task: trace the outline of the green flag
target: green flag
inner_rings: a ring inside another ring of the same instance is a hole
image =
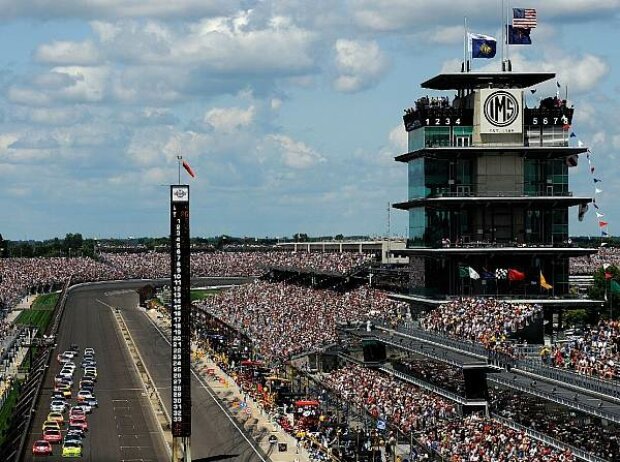
[[[469,267],[460,266],[459,269],[459,277],[462,278],[467,278],[470,276],[469,271]]]
[[[612,294],[620,294],[620,283],[614,280],[611,280],[610,286],[610,290]]]

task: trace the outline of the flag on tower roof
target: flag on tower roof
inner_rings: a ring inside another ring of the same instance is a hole
[[[513,8],[513,17],[512,26],[518,28],[527,28],[529,29],[537,27],[537,16],[536,9],[530,8]]]

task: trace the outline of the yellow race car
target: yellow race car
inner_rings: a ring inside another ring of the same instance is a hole
[[[54,429],[61,430],[60,423],[56,421],[48,420],[47,420],[43,423],[42,427],[42,431],[45,432],[46,429]]]
[[[63,444],[62,451],[62,457],[82,457],[82,447],[79,443],[72,441],[68,441]]]
[[[46,421],[53,421],[57,422],[62,425],[64,422],[64,417],[62,413],[58,412],[50,412],[47,417]]]

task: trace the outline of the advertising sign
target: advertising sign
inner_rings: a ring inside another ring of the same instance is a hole
[[[480,89],[480,134],[515,134],[522,133],[523,129],[523,90],[487,89]]]
[[[171,277],[171,306],[172,388],[172,436],[177,437],[187,437],[191,435],[191,400],[190,387],[191,377],[190,360],[191,320],[190,287],[190,253],[189,230],[189,186],[183,185],[172,185],[171,190],[171,231],[170,235]]]

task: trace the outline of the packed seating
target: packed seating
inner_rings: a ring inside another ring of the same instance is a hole
[[[455,405],[439,396],[424,391],[417,387],[371,369],[353,365],[333,371],[326,378],[325,385],[334,391],[340,396],[360,408],[366,409],[376,418],[388,421],[406,433],[437,425],[440,420],[457,418],[457,410]]]
[[[541,350],[541,359],[545,364],[560,368],[568,369],[585,375],[608,379],[620,380],[620,320],[610,321],[603,320],[596,325],[586,327],[581,335],[568,341],[554,344],[551,349],[546,347]]]
[[[550,436],[562,442],[575,446],[603,459],[616,462],[620,460],[620,426],[611,422],[602,423],[601,419],[578,411],[560,406],[533,395],[502,387],[489,388],[491,411],[504,417]]]
[[[481,418],[475,415],[464,418],[459,418],[454,404],[438,396],[425,392],[414,386],[395,379],[386,374],[358,366],[348,366],[331,372],[326,378],[325,384],[345,399],[358,406],[366,409],[378,419],[384,419],[405,433],[413,432],[420,442],[447,459],[457,462],[473,461],[495,461],[499,462],[516,460],[575,461],[573,454],[555,449],[541,442],[531,439],[524,432],[512,429],[492,419]]]
[[[394,368],[398,370],[460,395],[464,395],[464,376],[462,368],[457,367],[447,363],[424,357],[411,358],[403,359],[394,364]]]
[[[425,445],[453,462],[479,461],[528,461],[571,462],[576,459],[571,452],[559,450],[531,438],[522,431],[515,430],[491,419],[485,419],[474,414],[462,419],[445,422],[421,432],[419,438]]]
[[[252,251],[248,252],[215,252],[193,253],[191,257],[191,267],[192,275],[197,277],[206,276],[245,276],[260,275],[264,273],[270,268],[277,268],[295,271],[320,272],[343,275],[374,260],[374,256],[369,254],[355,253],[290,252],[282,251]],[[170,268],[169,257],[167,253],[105,253],[101,254],[103,261],[121,270],[126,278],[163,277],[169,275]]]
[[[75,258],[55,257],[51,258],[12,258],[0,259],[0,274],[1,278],[0,289],[0,306],[7,308],[15,303],[33,287],[49,287],[60,284],[67,280],[69,276],[73,276],[75,282],[104,280],[122,278],[122,273],[113,267],[103,264],[92,259],[83,257]]]
[[[538,315],[542,312],[542,307],[538,305],[518,304],[504,302],[493,298],[463,298],[444,303],[420,320],[422,328],[464,340],[481,343],[489,349],[506,353],[511,353],[511,346],[507,341],[509,336],[521,330]]]
[[[261,353],[270,358],[284,358],[301,352],[314,351],[337,340],[336,323],[399,315],[395,314],[406,309],[407,305],[389,300],[384,292],[372,290],[365,287],[343,294],[329,290],[319,290],[280,283],[269,283],[257,281],[222,293],[200,302],[198,307],[240,330],[251,338]]]
[[[570,258],[569,263],[569,273],[572,275],[591,275],[605,264],[610,264],[620,268],[620,248],[612,247],[601,247],[597,254]]]

